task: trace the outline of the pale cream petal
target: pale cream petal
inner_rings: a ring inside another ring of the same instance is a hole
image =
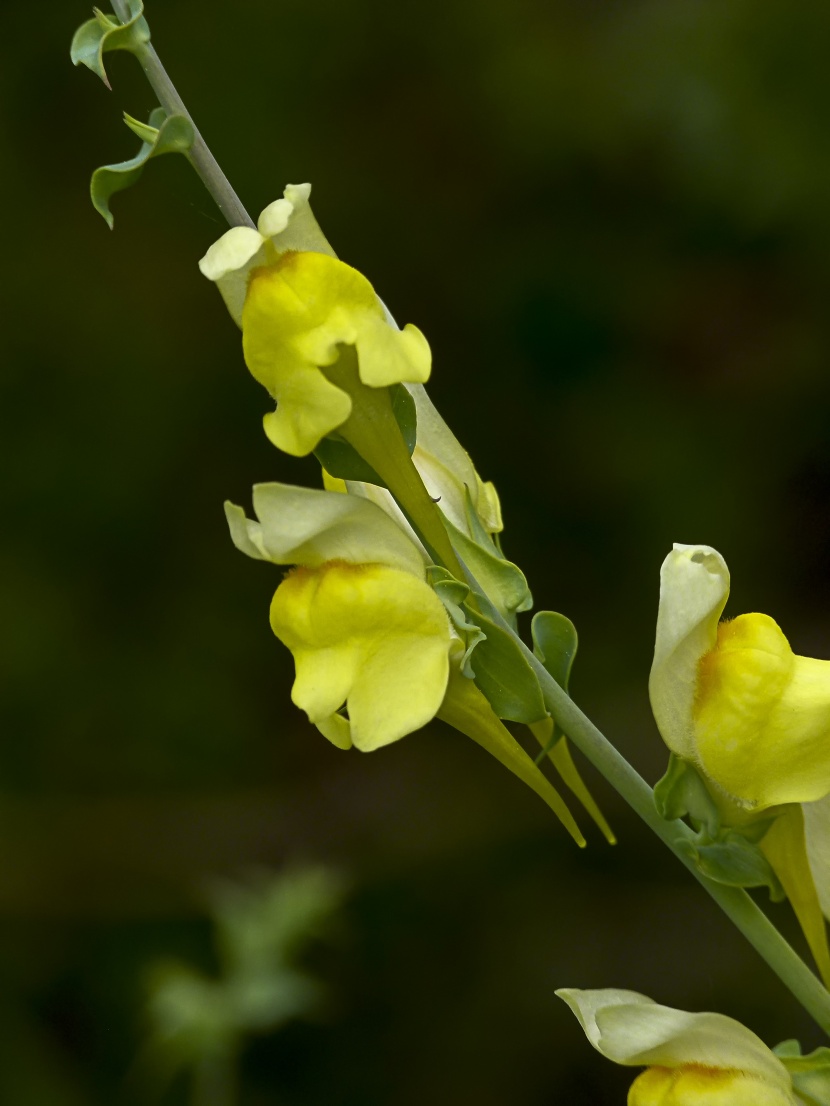
[[[249,227],[233,227],[210,247],[198,264],[202,274],[216,283],[230,313],[237,325],[242,327],[242,313],[247,292],[249,276],[252,269],[263,264],[266,258],[266,243],[258,231]]]
[[[255,485],[253,492],[254,509],[261,524],[261,543],[269,558],[277,564],[298,564],[315,567],[332,560],[341,560],[356,564],[377,563],[399,568],[423,579],[425,574],[425,563],[420,550],[383,510],[369,500],[356,496],[277,483]]]
[[[693,713],[700,659],[716,644],[718,622],[729,593],[729,572],[721,555],[709,546],[676,545],[663,563],[654,658],[649,683],[649,692],[653,713],[663,739],[674,753],[689,760],[695,760]]]
[[[556,992],[575,1012],[593,1046],[611,1060],[624,1065],[675,1068],[688,1065],[739,1070],[791,1094],[791,1080],[786,1068],[758,1036],[735,1020],[716,1013],[691,1013],[660,1005],[637,993],[616,990],[588,991],[570,989]]]
[[[320,228],[309,204],[311,184],[286,185],[283,199],[275,201],[260,214],[259,228],[263,234],[271,239],[275,248],[279,252],[290,250],[316,252],[336,256]]]

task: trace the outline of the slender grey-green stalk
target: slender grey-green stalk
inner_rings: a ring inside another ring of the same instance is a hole
[[[256,226],[210,150],[163,66],[153,45],[149,43],[136,54],[145,74],[159,101],[160,105],[169,115],[176,114],[186,117],[193,128],[194,142],[187,156],[230,226]],[[125,0],[112,0],[114,10],[121,22],[125,23],[131,18]]]

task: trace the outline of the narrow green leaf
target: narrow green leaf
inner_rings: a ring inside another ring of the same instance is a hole
[[[486,636],[476,646],[471,658],[476,684],[484,694],[498,717],[516,722],[531,723],[547,717],[543,696],[534,672],[513,636],[480,611],[467,607],[468,616]],[[479,606],[486,606],[486,600],[478,596]]]
[[[123,162],[100,167],[92,175],[90,190],[93,205],[112,229],[115,222],[108,203],[112,195],[133,185],[139,178],[147,161],[153,157],[168,153],[186,153],[192,145],[194,137],[192,125],[184,116],[174,115],[167,117],[162,108],[157,108],[151,114],[148,125],[142,124],[128,116],[124,118],[130,129],[144,138],[141,149],[135,157]]]
[[[150,40],[149,26],[143,16],[143,0],[129,0],[130,19],[122,25],[115,15],[108,15],[94,8],[94,18],[81,25],[75,32],[71,45],[70,56],[74,65],[84,65],[99,77],[107,87],[111,87],[103,62],[104,53],[115,50],[123,50],[139,55]]]

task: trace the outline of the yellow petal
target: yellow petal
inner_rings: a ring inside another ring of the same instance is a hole
[[[357,565],[334,561],[315,569],[298,569],[289,574],[277,590],[271,606],[271,625],[276,635],[287,645],[295,657],[296,677],[291,699],[318,725],[324,725],[345,701],[349,712],[351,739],[357,748],[367,751],[385,745],[425,725],[436,713],[444,696],[449,670],[450,624],[441,602],[427,584],[407,572],[377,564]]]
[[[290,251],[280,255],[276,263],[253,271],[242,316],[244,353],[249,370],[277,402],[277,411],[265,417],[266,434],[280,449],[297,456],[311,452],[320,440],[345,422],[351,412],[351,400],[344,390],[331,383],[320,369],[335,364],[344,345],[356,347],[360,380],[374,388],[404,381],[424,381],[429,375],[430,357],[425,338],[412,326],[398,332],[385,321],[383,310],[369,282],[361,274],[328,254]]]
[[[243,307],[247,291],[250,272],[257,266],[264,263],[267,255],[265,238],[258,231],[248,227],[233,227],[212,245],[198,264],[203,275],[216,284],[234,321],[241,327]]]
[[[333,744],[337,747],[346,750],[352,747],[351,729],[349,721],[339,713],[334,713],[328,718],[316,723],[317,729]]]
[[[672,1069],[659,1067],[649,1068],[636,1079],[629,1091],[628,1106],[793,1106],[796,1100],[793,1095],[752,1075],[733,1070],[690,1065],[682,1068]]]
[[[696,751],[705,773],[730,794],[758,809],[780,804],[818,800],[830,791],[830,662],[795,656],[776,622],[764,614],[748,614],[719,626],[716,646],[700,662],[694,721]]]

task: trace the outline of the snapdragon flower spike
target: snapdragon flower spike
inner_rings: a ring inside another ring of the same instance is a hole
[[[736,1020],[716,1013],[690,1013],[657,1004],[646,996],[630,991],[614,989],[591,990],[563,989],[556,991],[576,1015],[591,1044],[605,1057],[621,1065],[646,1067],[630,1087],[627,1106],[804,1106],[805,1101],[796,1093],[790,1073],[780,1059],[755,1034]]]
[[[338,747],[372,751],[420,728],[437,715],[478,743],[542,797],[580,845],[585,842],[561,797],[494,713],[475,683],[460,674],[461,644],[440,599],[426,581],[427,558],[424,549],[395,515],[364,496],[266,483],[254,487],[253,500],[258,521],[248,519],[241,508],[226,503],[226,514],[234,543],[243,552],[256,559],[293,567],[276,590],[271,606],[271,627],[294,655],[296,672],[291,698],[327,738]]]

